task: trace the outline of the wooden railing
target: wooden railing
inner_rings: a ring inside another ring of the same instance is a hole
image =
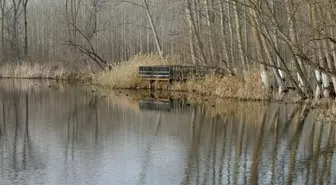
[[[139,74],[140,78],[147,80],[164,80],[171,81],[175,80],[176,81],[180,81],[187,80],[191,78],[195,78],[203,76],[209,72],[208,68],[203,67],[199,66],[191,66],[173,65],[169,65],[167,66],[140,66],[139,69]]]

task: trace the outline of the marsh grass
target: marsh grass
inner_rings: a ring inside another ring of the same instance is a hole
[[[169,90],[193,93],[210,96],[215,96],[223,98],[234,98],[244,100],[269,100],[271,97],[271,93],[263,88],[258,71],[250,71],[242,78],[229,75],[223,76],[209,75],[199,79],[192,79],[185,82],[175,82],[170,88]],[[94,80],[95,84],[116,89],[144,89],[148,88],[148,82],[142,81],[138,76],[138,67],[142,65],[160,65],[177,64],[178,62],[175,57],[167,57],[163,59],[160,56],[151,54],[144,55],[137,55],[129,61],[123,62],[115,67],[110,71],[105,71],[97,75]],[[154,85],[156,89],[167,89],[169,84],[161,81]]]
[[[161,65],[176,64],[178,60],[174,57],[169,56],[162,59],[160,56],[152,54],[141,54],[134,56],[131,60],[123,62],[114,67],[111,71],[105,71],[95,76],[95,82],[96,84],[113,88],[126,89],[134,89],[138,87],[141,88],[145,88],[149,85],[145,82],[141,81],[138,75],[138,67],[142,65]]]
[[[54,64],[48,63],[44,64],[38,63],[22,62],[17,63],[7,63],[0,66],[0,78],[5,78],[28,79],[46,79],[69,80],[75,80],[88,81],[92,79],[92,75],[87,70],[77,71],[67,68],[59,64]]]
[[[185,83],[175,83],[172,88],[173,90],[182,91],[187,91],[190,93],[197,93],[208,96],[214,96],[224,98],[233,98],[243,100],[267,100],[271,98],[271,94],[263,88],[260,80],[258,71],[252,71],[245,74],[245,79],[229,75],[221,77],[214,75],[205,76],[204,78],[200,79],[195,79],[188,81]]]
[[[36,79],[46,79],[69,80],[94,83],[92,84],[115,89],[144,89],[148,88],[148,81],[142,81],[138,76],[138,67],[142,65],[172,65],[180,63],[177,56],[168,56],[164,58],[154,54],[140,54],[135,56],[129,61],[122,62],[115,66],[110,70],[103,71],[97,74],[93,74],[87,67],[80,70],[56,63],[47,63],[43,64],[39,63],[22,62],[18,63],[9,63],[0,66],[0,78]],[[273,98],[272,93],[263,88],[258,71],[249,71],[242,77],[238,77],[229,75],[221,76],[210,74],[202,78],[192,79],[185,82],[177,82],[170,86],[165,82],[159,82],[155,84],[155,89],[169,89],[173,91],[188,93],[196,93],[208,98],[211,96],[223,98],[231,98],[243,100],[269,100]]]

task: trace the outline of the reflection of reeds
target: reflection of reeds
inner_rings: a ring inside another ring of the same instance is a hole
[[[139,94],[134,91],[112,91],[107,89],[99,88],[94,88],[95,93],[96,93],[101,97],[105,99],[110,104],[117,104],[122,107],[128,108],[136,112],[139,112],[139,104],[138,102],[141,98],[141,94]]]
[[[260,120],[260,113],[261,113],[266,109],[266,105],[264,103],[256,102],[247,102],[227,101],[223,101],[218,103],[214,106],[210,103],[205,103],[205,107],[209,108],[209,112],[208,114],[212,116],[233,116],[237,118],[242,117],[246,119],[245,123],[256,124],[254,125],[259,125],[261,124],[255,120]]]
[[[215,104],[210,102],[203,102],[202,105],[207,111],[207,116],[215,117],[220,116],[233,116],[237,117],[244,116],[247,122],[251,124],[259,125],[260,123],[256,121],[261,119],[259,114],[266,109],[265,105],[269,103],[253,102],[242,102],[231,100],[226,101],[220,101]],[[120,106],[124,106],[130,108],[135,111],[139,112],[139,103],[138,105],[139,100],[147,98],[151,96],[148,91],[129,91],[125,90],[119,91],[113,91],[106,89],[99,88],[95,88],[95,90],[99,95],[99,96],[103,97],[108,101],[113,104],[120,104]],[[177,93],[169,93],[168,97],[164,95],[162,97],[160,93],[152,95],[159,99],[168,98],[166,99],[175,98],[187,98],[189,103],[198,104],[198,101],[193,101],[195,97],[193,94],[191,98],[187,95],[180,95]],[[278,106],[275,103],[274,106]]]

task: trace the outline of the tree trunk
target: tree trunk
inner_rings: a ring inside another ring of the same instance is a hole
[[[4,26],[5,16],[5,12],[6,0],[2,0],[1,3],[1,37],[2,47],[4,47]]]
[[[233,69],[234,67],[234,72],[237,74],[236,68],[234,60],[234,54],[233,50],[234,44],[234,35],[232,26],[232,22],[231,15],[232,11],[230,9],[230,2],[231,2],[230,0],[226,0],[227,12],[228,17],[227,15],[228,20],[227,22],[229,30],[230,42],[230,47],[229,45],[230,53],[230,64],[231,62]]]
[[[23,2],[24,14],[24,56],[27,61],[28,58],[28,28],[27,13],[27,8],[28,0],[26,0]]]
[[[274,42],[274,46],[276,51],[279,51],[279,47],[278,38],[277,32],[275,27],[270,28],[273,29],[271,34]],[[272,12],[274,19],[277,19],[276,12],[276,3],[275,5],[276,0],[271,0],[270,3],[270,7],[272,8]],[[280,60],[281,60],[279,55],[275,53],[275,62],[278,67],[281,68],[283,67]],[[285,82],[286,74],[284,70],[280,69],[278,69],[280,75],[283,81]]]
[[[208,28],[208,32],[210,39],[209,38],[210,46],[211,60],[209,60],[213,62],[213,64],[218,65],[218,56],[215,49],[215,42],[214,44],[215,39],[215,35],[213,26],[214,22],[214,17],[212,5],[213,5],[213,2],[208,2],[213,0],[205,0],[205,5],[207,20]]]
[[[331,42],[331,49],[333,66],[335,66],[333,70],[336,71],[336,44],[333,42]],[[329,20],[330,22],[331,20],[331,24],[335,25],[336,21],[332,18],[331,11],[328,11],[327,15]],[[336,37],[335,32],[333,27],[330,27],[329,32],[331,36],[331,37],[335,38]],[[334,87],[334,91],[336,91],[336,81],[334,82],[333,83]],[[333,78],[334,79],[335,79],[334,75]],[[334,8],[332,7],[331,7],[332,9]]]
[[[15,1],[17,0],[12,0],[13,6],[13,14],[12,37],[12,49],[14,53],[14,56],[18,62],[21,59],[20,52],[18,36],[18,21],[20,14],[20,7],[22,2],[21,0],[17,2]]]
[[[192,29],[189,29],[189,44],[191,56],[192,62],[194,65],[198,65],[198,61],[197,63],[195,54],[196,50],[195,52],[195,46],[193,41],[194,39],[194,35]]]
[[[257,46],[257,59],[260,63],[260,74],[261,80],[265,88],[268,89],[270,88],[269,78],[268,78],[266,65],[263,64],[264,60],[263,58],[263,54],[262,50],[263,48],[261,40],[257,27],[258,26],[257,24],[255,10],[254,11],[251,7],[250,12],[252,24],[253,33],[255,37]]]
[[[156,28],[153,22],[153,20],[149,7],[147,0],[143,0],[143,1],[145,5],[146,13],[149,20],[152,31],[153,32],[156,45],[158,51],[160,56],[162,57],[164,56],[161,44],[159,38]]]
[[[5,49],[4,36],[5,32],[4,34],[5,27],[4,29],[5,14],[6,0],[1,0],[1,50],[2,58],[4,61],[5,53]]]
[[[319,65],[324,68],[328,68],[328,66],[331,67],[331,61],[327,52],[326,54],[322,49],[328,49],[326,41],[323,41],[317,40],[316,43],[318,53],[318,57]],[[322,85],[323,93],[324,97],[329,98],[330,96],[330,82],[328,74],[322,72]],[[315,2],[314,5],[311,7],[310,7],[312,18],[312,22],[314,29],[319,30],[320,28],[318,21],[317,23],[318,13],[318,7],[317,9]],[[321,36],[319,32],[315,33],[314,33],[319,39]],[[316,79],[320,80],[319,78]],[[318,75],[315,76],[318,77]],[[319,86],[319,84],[316,85]]]
[[[315,70],[315,76],[317,83],[315,93],[315,99],[319,99],[321,96],[321,89],[322,83],[321,72],[319,70]]]
[[[296,29],[295,15],[293,15],[292,7],[293,5],[292,0],[285,0],[285,3],[287,11],[287,15],[289,27],[289,35],[291,42],[294,46],[295,47],[289,48],[292,50],[293,56],[293,62],[297,72],[298,80],[303,91],[306,95],[308,99],[313,97],[313,93],[311,88],[306,77],[303,72],[304,68],[301,58],[297,56],[301,53],[299,52],[298,45]]]
[[[248,32],[249,20],[248,5],[248,1],[250,0],[246,0],[244,1],[246,5],[244,5],[244,10],[245,22],[244,39],[245,49],[244,47],[245,57],[245,61],[247,69],[248,70],[250,70],[251,67],[249,61],[248,57],[249,53],[248,50],[249,52],[249,44],[248,39],[249,35],[247,34],[250,32]]]
[[[260,48],[259,50],[263,50],[265,51],[267,58],[269,62],[272,66],[276,66],[276,63],[274,62],[271,54],[266,41],[264,37],[261,33],[263,26],[259,21],[259,20],[255,11],[256,10],[250,9],[253,11],[251,12],[252,18],[252,24],[255,30],[255,36],[257,40],[257,42]],[[286,86],[285,86],[284,82],[281,77],[278,70],[274,67],[272,68],[273,72],[273,73],[277,81],[279,88],[279,95],[283,93],[283,92],[287,90]],[[259,28],[259,32],[258,30],[257,28]],[[263,70],[262,73],[264,73]],[[258,51],[260,52],[262,51]],[[263,62],[262,60],[261,62]]]
[[[284,83],[283,79],[281,77],[278,70],[274,67],[272,67],[273,73],[275,77],[279,87],[279,95],[280,95],[287,90],[287,88]],[[278,65],[274,62],[269,49],[265,40],[263,36],[261,36],[261,38],[264,51],[265,49],[266,55],[269,61],[272,66],[276,66]]]
[[[200,36],[196,28],[195,24],[191,10],[191,4],[189,0],[184,0],[185,6],[185,11],[187,18],[190,30],[191,28],[194,35],[195,40],[196,38],[196,42],[199,48],[201,56],[201,59],[203,63],[207,64],[207,61],[205,56],[204,51],[203,45],[201,41]]]
[[[221,28],[222,42],[222,48],[224,56],[223,57],[224,59],[223,63],[227,65],[226,66],[230,71],[232,66],[229,64],[233,61],[231,61],[229,56],[228,53],[227,41],[226,37],[225,28],[226,23],[225,19],[224,6],[222,1],[220,1],[220,18]]]
[[[245,73],[246,68],[246,64],[244,54],[243,43],[242,39],[241,32],[240,18],[238,9],[237,2],[235,0],[233,2],[232,1],[235,12],[235,18],[236,30],[235,30],[237,35],[238,45],[239,55],[241,63],[243,68],[243,72]]]

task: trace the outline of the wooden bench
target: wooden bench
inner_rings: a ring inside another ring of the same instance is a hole
[[[184,81],[188,80],[192,78],[197,78],[205,76],[207,74],[216,73],[220,73],[218,69],[220,68],[201,66],[177,65],[158,65],[156,66],[139,66],[139,69],[138,74],[141,79],[149,81],[149,88],[153,88],[153,86],[154,82],[159,81],[165,81],[169,83],[173,82],[174,81]]]

